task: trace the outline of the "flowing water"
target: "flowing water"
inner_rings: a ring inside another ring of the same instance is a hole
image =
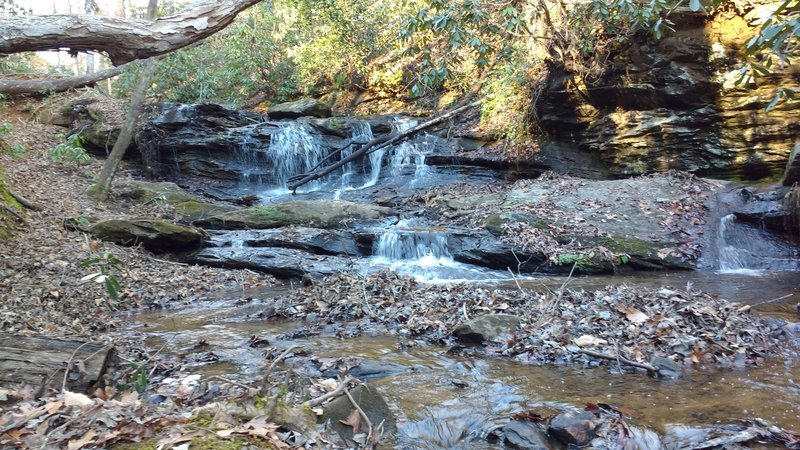
[[[369,380],[385,398],[398,419],[398,431],[394,445],[404,448],[469,449],[494,448],[485,441],[484,434],[514,413],[532,409],[544,413],[589,402],[603,402],[626,407],[638,412],[635,424],[663,431],[673,424],[703,425],[732,421],[744,417],[761,417],[791,429],[800,429],[800,386],[800,357],[768,361],[763,367],[745,370],[725,369],[693,369],[677,381],[659,381],[640,374],[618,375],[605,368],[567,367],[538,367],[492,358],[476,359],[449,355],[444,347],[428,346],[402,348],[395,337],[366,336],[342,340],[330,335],[286,340],[282,337],[303,325],[294,323],[259,320],[259,314],[268,307],[271,290],[251,294],[260,300],[237,305],[225,300],[166,313],[161,311],[135,315],[129,332],[141,334],[153,347],[166,346],[165,351],[187,354],[202,339],[220,359],[217,363],[199,366],[194,370],[207,375],[257,375],[266,365],[261,349],[250,348],[246,343],[253,334],[266,339],[278,349],[300,344],[317,358],[355,357],[377,362],[403,365],[408,371]],[[761,302],[767,286],[771,295],[790,295],[779,303],[758,305],[756,309],[773,314],[777,305],[794,305],[800,298],[800,275],[786,272],[745,289],[755,277],[739,274],[727,274],[716,284],[717,288],[730,289],[731,299],[751,303]],[[715,291],[713,279],[687,272],[676,278],[655,274],[643,284],[682,286],[689,282]],[[640,277],[575,278],[573,288],[620,283],[642,284]],[[420,255],[412,238],[389,246],[415,256]],[[551,286],[563,284],[564,278],[542,278],[538,283]]]

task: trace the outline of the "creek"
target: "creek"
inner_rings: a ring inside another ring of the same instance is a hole
[[[265,368],[264,350],[247,346],[250,336],[265,338],[278,349],[301,344],[315,358],[357,357],[393,368],[371,379],[398,419],[398,432],[393,445],[403,448],[488,448],[484,437],[492,428],[505,422],[511,414],[532,409],[547,412],[591,402],[606,402],[638,411],[637,424],[663,432],[677,425],[704,425],[747,417],[761,417],[789,429],[800,430],[800,357],[768,361],[761,367],[750,369],[691,368],[677,381],[659,381],[642,374],[620,374],[606,367],[537,367],[494,358],[471,358],[449,355],[446,348],[423,345],[405,348],[396,337],[373,336],[339,339],[331,332],[309,337],[291,336],[302,324],[259,319],[271,296],[294,289],[292,283],[246,294],[250,302],[235,302],[225,298],[176,310],[139,313],[128,317],[129,327],[122,332],[139,336],[150,345],[176,354],[190,355],[198,342],[205,342],[217,359],[212,362],[197,362],[192,370],[206,375],[255,376]],[[682,289],[688,285],[729,300],[753,305],[756,312],[797,322],[796,306],[800,301],[800,281],[796,248],[760,229],[739,223],[723,208],[711,215],[704,256],[697,271],[629,272],[616,275],[566,277],[516,274],[455,261],[448,243],[452,228],[429,225],[424,217],[410,215],[399,219],[364,225],[358,230],[372,235],[371,254],[353,259],[357,271],[365,273],[388,268],[430,283],[466,282],[517,289],[556,289],[566,284],[573,289],[595,289],[611,284],[652,287],[669,286]],[[425,159],[448,141],[433,135],[423,135],[392,148],[372,154],[362,162],[346,164],[338,172],[301,188],[300,199],[340,199],[367,203],[388,192],[405,195],[440,184],[453,183],[473,184],[506,183],[510,175],[488,168],[428,166]],[[307,125],[290,122],[280,126],[266,149],[254,138],[241,139],[237,164],[246,167],[238,184],[230,189],[236,195],[256,195],[264,204],[293,198],[286,188],[289,178],[313,169],[326,157]],[[247,232],[233,231],[216,238],[232,249],[246,248]],[[366,141],[372,138],[370,127],[353,125],[350,139]],[[415,125],[413,119],[392,119],[399,130]]]

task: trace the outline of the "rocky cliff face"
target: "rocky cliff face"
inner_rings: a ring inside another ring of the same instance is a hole
[[[799,103],[785,103],[765,114],[765,108],[779,87],[800,86],[800,71],[796,65],[760,82],[757,86],[736,85],[737,70],[742,66],[744,45],[757,29],[748,25],[758,12],[754,11],[743,16],[732,13],[719,13],[712,21],[699,14],[683,13],[675,19],[677,32],[659,41],[643,39],[612,59],[605,74],[599,80],[582,80],[569,73],[554,73],[539,104],[539,123],[548,135],[542,142],[542,157],[548,165],[570,169],[571,173],[600,178],[626,176],[672,169],[684,170],[707,176],[732,179],[760,179],[781,175],[793,146],[800,141]]]

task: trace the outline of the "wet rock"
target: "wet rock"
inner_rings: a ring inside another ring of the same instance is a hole
[[[276,247],[297,249],[320,255],[336,255],[361,256],[365,254],[356,242],[355,236],[352,232],[341,230],[331,230],[303,227],[288,227],[272,230],[247,230],[223,232],[212,232],[208,242],[209,246],[218,247],[231,246],[238,243],[246,247]]]
[[[551,419],[548,429],[548,433],[565,444],[570,445],[583,446],[591,442],[595,437],[595,430],[597,426],[595,415],[588,411],[567,411],[559,414]]]
[[[222,229],[262,229],[277,228],[292,225],[304,225],[325,228],[332,228],[342,226],[352,221],[375,219],[392,214],[392,209],[379,206],[342,201],[324,200],[301,200],[297,201],[241,209],[204,219],[196,222],[197,226]]]
[[[650,364],[656,368],[656,372],[654,375],[658,378],[671,380],[678,379],[682,373],[682,369],[677,363],[670,359],[665,357],[656,356],[651,359]]]
[[[371,423],[376,426],[382,422],[385,435],[392,435],[396,430],[396,422],[394,417],[385,401],[375,388],[365,383],[349,391],[351,396],[369,418]],[[348,419],[355,410],[353,405],[347,396],[341,396],[325,405],[322,416],[318,420],[323,423],[328,422],[331,429],[337,433],[348,446],[359,447],[353,439],[354,432],[353,427],[342,423]],[[362,420],[360,429],[354,434],[367,433],[366,422]]]
[[[476,236],[469,236],[461,234],[454,235],[448,242],[454,261],[500,270],[510,269],[515,273],[529,273],[547,271],[549,267],[547,257],[540,253],[530,253],[512,245],[501,241],[487,232]]]
[[[309,116],[321,118],[331,117],[332,112],[330,106],[320,100],[314,99],[304,99],[280,104],[269,107],[268,111],[268,115],[272,120],[289,119],[295,119],[300,117]]]
[[[505,314],[487,314],[473,319],[456,327],[452,334],[456,337],[463,341],[473,343],[480,343],[485,341],[489,341],[506,334],[512,334],[521,327],[521,322],[519,317]]]
[[[500,236],[504,234],[504,225],[511,223],[524,223],[540,229],[548,229],[549,221],[528,213],[514,212],[503,212],[501,213],[494,213],[487,216],[483,221],[482,226],[488,231],[495,235]]]
[[[141,244],[152,251],[177,251],[192,250],[199,247],[207,235],[204,231],[198,228],[176,224],[167,220],[142,218],[116,218],[98,221],[88,228],[88,232],[101,240],[114,242],[123,245],[136,245]]]
[[[345,271],[351,266],[351,262],[345,258],[334,256],[318,256],[298,250],[279,248],[206,248],[186,258],[185,262],[224,268],[249,269],[270,274],[279,278],[300,278],[307,275],[315,278]]]
[[[548,439],[545,433],[538,424],[525,420],[513,420],[503,427],[503,433],[506,443],[512,448],[522,450],[549,450],[553,448],[550,444]]]
[[[384,378],[390,376],[413,371],[411,367],[396,363],[370,360],[362,360],[356,365],[352,367],[348,370],[348,375],[361,379],[376,378]],[[341,371],[336,368],[332,368],[324,372],[322,376],[330,378],[339,376]]]

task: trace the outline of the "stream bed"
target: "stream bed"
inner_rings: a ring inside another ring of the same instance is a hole
[[[286,285],[248,293],[254,300],[242,304],[223,299],[169,311],[142,312],[128,317],[129,328],[122,332],[142,337],[149,346],[190,358],[198,343],[204,342],[203,352],[211,352],[219,359],[214,362],[197,362],[190,370],[206,376],[221,375],[230,378],[256,376],[268,365],[262,348],[248,347],[251,336],[267,339],[273,348],[281,349],[298,344],[314,358],[356,357],[387,368],[386,372],[369,379],[387,401],[399,424],[393,445],[399,448],[487,448],[486,434],[516,412],[532,410],[545,414],[567,407],[602,402],[636,410],[635,423],[663,433],[676,425],[698,426],[753,417],[764,418],[788,429],[800,429],[800,356],[769,360],[761,367],[749,369],[690,368],[676,381],[659,381],[641,373],[620,375],[608,367],[571,367],[533,366],[495,358],[472,358],[450,355],[444,347],[421,345],[407,348],[394,336],[363,336],[342,340],[331,334],[286,338],[305,324],[259,319],[259,314],[269,306],[269,297],[294,288]],[[634,276],[578,277],[568,280],[571,289],[593,289],[610,284],[684,287],[688,284],[727,299],[753,305],[759,313],[796,321],[795,305],[800,301],[800,275],[796,272],[773,272],[760,275],[710,272],[648,273]],[[566,278],[518,279],[523,289],[556,289],[565,283]],[[495,284],[500,287],[516,286],[514,280]]]

